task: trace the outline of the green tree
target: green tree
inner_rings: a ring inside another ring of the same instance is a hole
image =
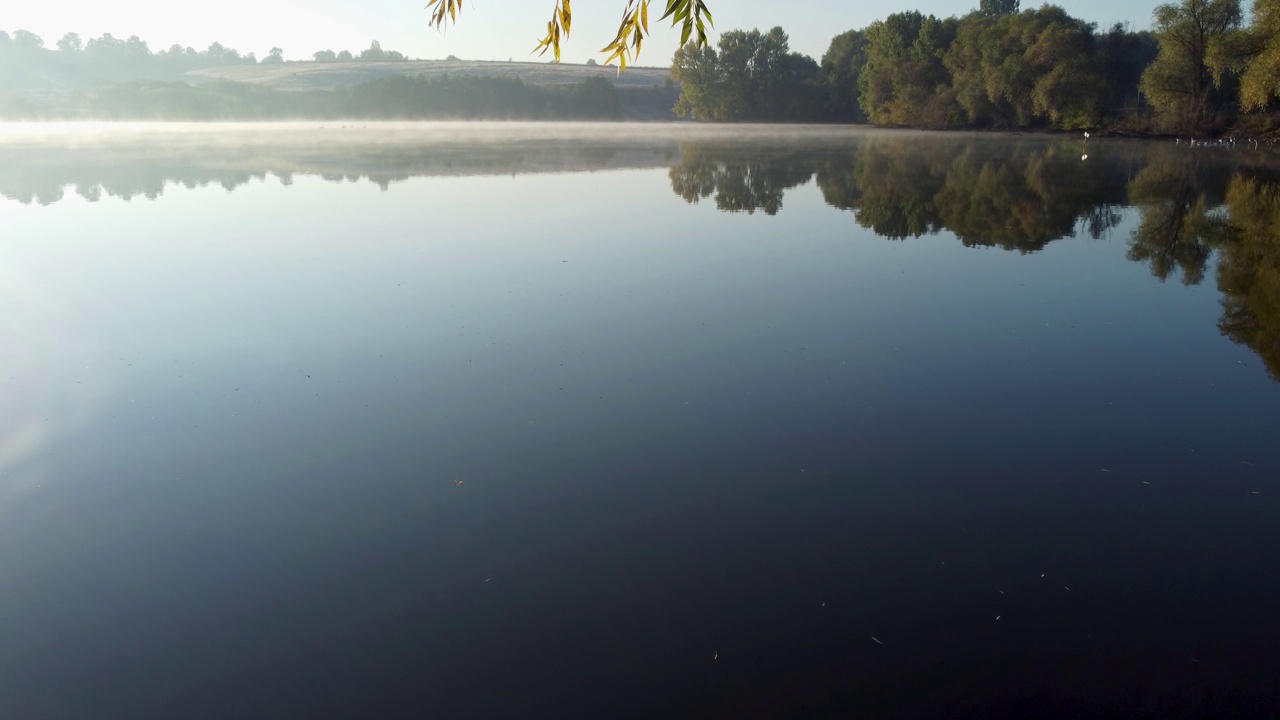
[[[590,118],[618,118],[621,114],[621,103],[617,89],[613,83],[601,77],[591,77],[583,80],[573,87],[572,94],[573,100],[572,105],[574,113],[580,116]]]
[[[834,37],[821,61],[820,79],[826,90],[828,106],[826,114],[830,119],[842,122],[862,123],[866,121],[866,116],[858,102],[859,91],[858,78],[866,62],[866,38],[860,30],[849,30]]]
[[[725,119],[729,114],[723,106],[725,93],[721,81],[721,70],[718,56],[715,50],[709,47],[688,43],[677,50],[673,57],[671,72],[671,77],[680,83],[681,91],[673,110],[676,115],[702,121]]]
[[[284,62],[282,49],[278,47],[272,47],[269,52],[268,56],[261,61],[264,64],[278,64]]]
[[[1248,30],[1249,52],[1244,64],[1241,78],[1240,97],[1242,107],[1245,111],[1262,109],[1280,96],[1280,0],[1255,0],[1253,5],[1252,22]]]
[[[1157,57],[1141,76],[1140,90],[1154,110],[1157,128],[1176,131],[1194,131],[1210,111],[1218,109],[1218,99],[1213,96],[1219,85],[1219,76],[1211,71],[1209,61],[1214,45],[1221,42],[1240,26],[1241,12],[1239,0],[1183,0],[1180,4],[1159,5],[1154,12],[1155,36],[1159,46]]]
[[[33,52],[38,51],[44,48],[44,40],[39,36],[27,30],[20,29],[15,31],[12,37],[12,41],[14,48],[21,52]]]
[[[360,53],[359,59],[363,61],[372,62],[380,62],[386,59],[386,54],[377,40],[373,40],[370,47]]]
[[[734,30],[721,34],[716,51],[690,43],[678,50],[673,59],[672,77],[681,82],[681,94],[674,109],[675,114],[701,120],[729,121],[750,120],[791,120],[810,119],[820,110],[821,100],[817,79],[819,66],[810,58],[790,52],[788,36],[778,26],[767,32]]]
[[[987,17],[996,17],[1015,14],[1019,11],[1020,4],[1020,0],[980,0],[978,14]]]
[[[870,122],[878,124],[941,128],[958,124],[960,113],[950,86],[950,77],[941,59],[956,34],[957,22],[954,18],[942,20],[916,12],[892,14],[882,21],[877,21],[863,31],[867,39],[866,62],[859,76],[860,103]]]
[[[1099,52],[1099,62],[1106,88],[1102,103],[1103,112],[1115,116],[1128,109],[1136,109],[1141,104],[1141,94],[1138,89],[1142,74],[1155,58],[1159,48],[1151,32],[1130,32],[1124,24],[1117,23],[1098,38]]]
[[[69,53],[73,53],[82,51],[84,46],[82,40],[78,34],[73,32],[68,32],[57,43],[57,47],[60,52]]]
[[[951,74],[956,100],[971,124],[981,126],[1018,127],[1046,124],[1065,129],[1096,126],[1106,103],[1106,84],[1099,69],[1097,48],[1092,25],[1072,17],[1056,6],[1046,5],[1037,10],[991,17],[976,12],[961,20],[956,37],[943,59]]]

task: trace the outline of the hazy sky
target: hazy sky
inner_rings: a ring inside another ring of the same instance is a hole
[[[0,17],[0,30],[27,29],[43,37],[50,48],[65,32],[74,31],[86,38],[108,32],[122,38],[137,34],[155,51],[176,43],[204,50],[212,41],[263,57],[272,46],[281,46],[287,59],[307,59],[318,49],[362,51],[376,38],[386,50],[398,50],[411,57],[440,58],[452,54],[464,59],[525,60],[549,17],[555,0],[466,0],[459,24],[442,34],[427,27],[426,0],[222,0],[216,3],[162,2],[155,0],[12,0]],[[832,36],[845,30],[862,27],[893,12],[914,9],[941,16],[962,15],[977,5],[977,0],[916,0],[894,4],[832,0],[708,0],[719,30],[782,27],[789,33],[792,49],[820,59]],[[564,48],[564,62],[583,62],[611,39],[626,0],[575,0],[573,34]],[[1155,1],[1127,0],[1067,0],[1061,4],[1070,14],[1105,26],[1125,20],[1137,29],[1148,28]],[[678,33],[663,25],[650,28],[655,32],[640,59],[640,64],[666,66],[677,44]],[[662,0],[653,0],[653,7],[664,7]],[[1023,0],[1025,8],[1035,3]]]

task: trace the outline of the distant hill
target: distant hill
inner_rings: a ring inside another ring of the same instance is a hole
[[[222,80],[258,85],[278,90],[321,90],[341,86],[353,85],[395,76],[476,76],[517,78],[526,84],[540,86],[573,85],[589,78],[605,78],[621,90],[659,86],[670,80],[668,68],[630,67],[620,74],[615,67],[545,63],[441,60],[433,61],[416,60],[399,62],[367,62],[363,61],[325,62],[311,61],[248,65],[228,65],[194,70],[186,73],[182,79],[194,83]]]

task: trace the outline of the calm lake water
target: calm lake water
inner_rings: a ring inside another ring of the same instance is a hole
[[[621,717],[1280,717],[1280,151],[1195,147],[1169,142],[809,129],[519,125],[0,127],[0,718]]]

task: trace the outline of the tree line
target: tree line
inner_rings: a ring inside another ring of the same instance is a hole
[[[895,13],[862,29],[836,35],[820,62],[791,51],[783,29],[724,32],[715,48],[690,44],[677,50],[671,72],[683,88],[674,113],[697,120],[845,122],[930,128],[1038,128],[1068,130],[1103,128],[1174,133],[1221,130],[1255,112],[1257,128],[1269,131],[1280,94],[1280,0],[1255,0],[1250,24],[1244,24],[1239,0],[1188,0],[1156,7],[1153,31],[1133,32],[1120,23],[1104,31],[1054,5],[1020,11],[1018,0],[982,0],[980,8],[962,17],[939,18],[913,11]]]
[[[106,33],[99,37],[86,39],[73,32],[67,33],[49,48],[41,36],[25,30],[17,30],[12,35],[0,29],[0,88],[42,88],[60,84],[84,86],[99,82],[115,82],[133,80],[172,80],[190,71],[223,66],[285,63],[281,47],[274,47],[260,60],[252,52],[245,54],[215,41],[202,51],[176,44],[154,52],[146,42],[135,35],[122,39]],[[314,60],[322,62],[362,61],[377,62],[400,62],[409,60],[402,53],[383,49],[375,39],[368,48],[354,55],[349,51],[324,50],[313,54]]]
[[[643,114],[649,105],[669,106],[673,92],[652,87],[620,91],[608,80],[594,76],[569,86],[543,86],[526,84],[517,77],[447,76],[394,76],[326,90],[278,90],[253,84],[221,80],[196,85],[173,81],[141,80],[107,84],[87,91],[77,90],[55,104],[39,104],[20,96],[0,100],[0,118],[24,120],[70,120],[79,119],[203,121],[317,119],[421,119],[443,120],[480,119],[573,120],[607,120]]]

